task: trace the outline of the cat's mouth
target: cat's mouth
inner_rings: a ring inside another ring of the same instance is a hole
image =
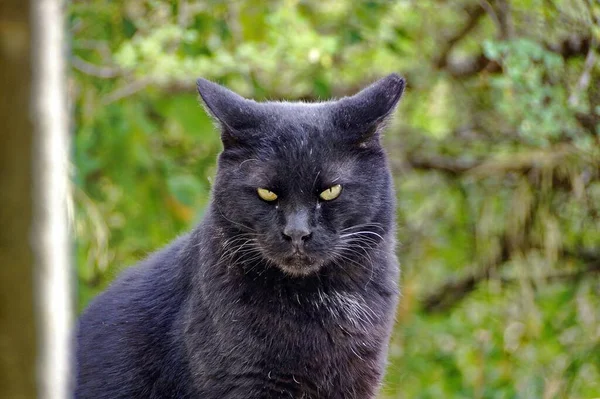
[[[291,275],[298,276],[304,276],[315,272],[322,266],[322,262],[319,261],[314,258],[309,256],[305,253],[296,251],[292,254],[288,256],[283,257],[279,263],[280,268],[285,272]]]

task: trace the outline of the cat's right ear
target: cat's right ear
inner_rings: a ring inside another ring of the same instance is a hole
[[[403,93],[405,86],[405,80],[397,74],[390,74],[350,97],[343,98],[333,103],[332,112],[333,120],[336,126],[346,131],[347,137],[361,144],[368,142],[372,138],[377,137],[394,111]]]
[[[222,86],[202,78],[197,79],[197,89],[208,113],[212,116],[219,125],[221,132],[221,137],[225,148],[233,146],[243,141],[244,135],[243,131],[257,126],[261,121],[259,106],[255,101],[247,99]]]

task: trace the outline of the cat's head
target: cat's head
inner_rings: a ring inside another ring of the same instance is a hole
[[[244,98],[223,87],[203,79],[197,81],[198,90],[207,109],[219,125],[224,148],[219,157],[217,176],[213,191],[213,211],[226,235],[225,254],[233,261],[266,261],[291,275],[307,275],[328,264],[359,264],[361,256],[367,256],[369,248],[378,245],[393,228],[394,198],[390,173],[380,141],[380,133],[401,97],[405,84],[401,77],[392,73],[353,96],[322,103],[257,102]]]

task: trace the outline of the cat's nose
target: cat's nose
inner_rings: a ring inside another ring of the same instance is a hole
[[[303,246],[304,242],[310,238],[313,234],[309,230],[303,229],[288,229],[286,228],[283,233],[286,239],[291,241],[294,247],[299,248]]]
[[[283,233],[284,239],[291,241],[296,248],[301,248],[306,240],[308,240],[312,235],[309,225],[308,214],[305,210],[299,212],[295,212],[287,217],[286,224]]]

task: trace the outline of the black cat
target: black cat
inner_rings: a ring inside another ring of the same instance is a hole
[[[218,170],[207,215],[197,228],[124,273],[113,285],[91,303],[80,319],[78,332],[76,397],[81,398],[200,398],[212,399],[299,398],[374,398],[385,370],[387,348],[398,296],[398,267],[394,251],[394,194],[392,180],[379,134],[403,93],[404,80],[394,73],[353,96],[322,103],[254,102],[201,78],[196,84],[206,107],[220,125],[224,150],[218,158]]]

